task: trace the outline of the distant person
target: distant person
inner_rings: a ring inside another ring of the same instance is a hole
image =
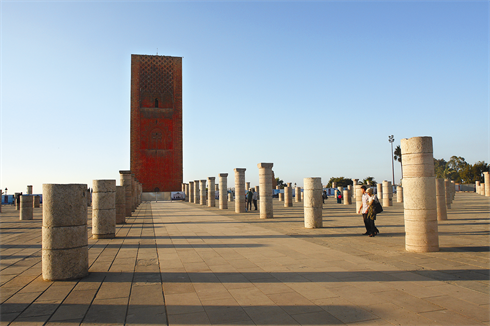
[[[372,236],[378,235],[379,231],[375,225],[376,216],[376,212],[375,207],[378,202],[379,204],[379,200],[376,195],[373,194],[373,190],[374,189],[370,188],[365,192],[367,193],[369,197],[368,202],[368,211],[367,216],[369,224],[370,222],[370,227],[372,231]]]
[[[323,190],[322,197],[323,203],[325,203],[325,199],[329,199],[328,198],[326,190]]]
[[[246,211],[251,210],[252,210],[252,206],[253,194],[251,189],[250,188],[246,195]]]
[[[257,205],[258,195],[258,191],[257,193],[254,189],[253,191],[253,203],[256,211],[257,209]]]
[[[336,192],[335,190],[337,202],[339,204],[343,203],[342,202],[342,192],[341,194],[340,190],[336,189]]]
[[[368,212],[369,204],[368,204],[370,196],[366,193],[366,189],[367,189],[365,185],[362,185],[361,188],[362,196],[362,200],[361,205],[359,209],[358,214],[362,214],[363,219],[366,230],[366,232],[362,234],[365,235],[369,235],[371,238],[373,235],[373,231],[371,228],[371,224],[368,220],[368,216],[367,218]]]

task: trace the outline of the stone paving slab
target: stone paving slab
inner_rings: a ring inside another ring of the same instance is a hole
[[[293,203],[294,207],[284,208],[282,202],[274,201],[274,219],[260,220],[257,210],[237,215],[233,209],[220,210],[182,202],[143,203],[125,225],[117,225],[117,238],[93,240],[89,231],[89,276],[79,280],[60,282],[45,282],[41,276],[41,209],[34,209],[33,221],[18,221],[18,213],[12,206],[4,206],[0,215],[1,245],[0,277],[1,325],[370,325],[489,325],[490,199],[474,194],[457,194],[447,220],[439,223],[441,251],[433,253],[409,253],[404,250],[403,209],[397,202],[378,216],[377,225],[382,233],[374,238],[363,236],[362,218],[354,212],[355,206],[338,205],[330,198],[324,206],[324,227],[319,229],[304,229],[302,203]]]

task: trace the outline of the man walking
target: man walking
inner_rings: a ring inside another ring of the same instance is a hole
[[[258,194],[254,189],[253,191],[253,202],[255,209],[256,210],[257,210],[257,206]]]
[[[246,209],[247,211],[252,210],[252,206],[253,194],[251,190],[253,189],[249,189],[249,190],[246,195],[247,203]]]

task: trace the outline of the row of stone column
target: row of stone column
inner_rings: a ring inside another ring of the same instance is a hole
[[[489,197],[490,195],[490,173],[488,172],[483,172],[484,182],[476,181],[476,190],[475,188],[476,193],[480,195]]]
[[[233,202],[233,194],[228,194],[227,187],[227,181],[228,173],[219,173],[219,185],[215,185],[215,177],[208,177],[207,180],[194,180],[183,184],[182,188],[185,193],[185,201],[206,206],[206,201],[208,207],[215,207],[215,191],[219,190],[219,209],[228,209],[228,201]],[[260,218],[273,218],[272,199],[272,171],[273,163],[258,163],[259,173],[259,186],[254,187],[260,199]],[[234,168],[235,186],[235,212],[242,213],[246,212],[245,194],[246,189],[250,191],[250,182],[245,181],[246,168]],[[208,182],[208,191],[206,197],[206,181]]]
[[[116,180],[93,180],[93,191],[91,196],[86,184],[43,184],[43,191],[42,254],[42,266],[43,280],[66,280],[80,278],[88,274],[88,242],[87,219],[87,197],[92,197],[92,234],[94,239],[109,238],[115,238],[115,224],[125,223],[125,218],[131,216],[141,202],[142,186],[130,171],[120,171],[121,186],[116,186]]]

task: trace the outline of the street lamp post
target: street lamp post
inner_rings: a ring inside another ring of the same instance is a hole
[[[395,181],[394,174],[394,160],[393,147],[393,143],[395,139],[394,140],[394,135],[390,135],[392,136],[389,136],[389,141],[391,144],[391,150],[392,166],[392,177],[393,181],[392,185],[394,186],[395,184],[394,179]]]

